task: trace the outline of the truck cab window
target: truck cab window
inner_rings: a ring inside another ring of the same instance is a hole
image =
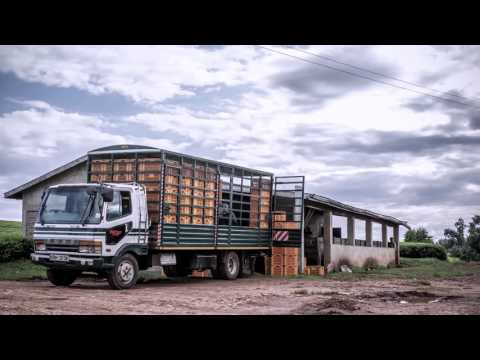
[[[124,216],[131,214],[132,210],[130,192],[126,191],[115,191],[112,202],[108,204],[107,213],[106,217],[107,221],[111,221]]]

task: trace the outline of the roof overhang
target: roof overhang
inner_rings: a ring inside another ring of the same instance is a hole
[[[4,197],[8,199],[22,199],[22,195],[25,190],[42,182],[52,177],[72,168],[87,161],[88,157],[85,155],[72,161],[49,172],[30,181],[11,190],[4,193]]]
[[[411,227],[406,222],[390,216],[377,213],[373,212],[369,210],[359,208],[349,205],[340,202],[326,197],[314,194],[309,193],[305,193],[306,206],[308,207],[308,201],[315,205],[319,207],[332,209],[336,213],[348,215],[350,214],[358,217],[362,219],[366,219],[375,220],[384,223],[395,225],[399,225],[404,226],[408,229]]]

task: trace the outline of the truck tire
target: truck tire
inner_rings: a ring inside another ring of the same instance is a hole
[[[68,286],[72,284],[78,276],[79,274],[77,271],[61,269],[54,269],[51,268],[47,269],[47,277],[50,282],[56,286]]]
[[[228,251],[223,253],[220,257],[218,267],[218,274],[220,278],[227,280],[235,280],[238,276],[240,272],[240,261],[239,257],[236,252]]]
[[[139,268],[137,260],[133,255],[129,254],[124,254],[115,260],[114,268],[108,272],[107,277],[108,282],[111,288],[116,290],[127,289],[134,287],[138,279],[139,273]]]
[[[239,276],[241,278],[245,278],[253,276],[253,275],[255,271],[255,258],[254,258],[250,256],[242,256],[241,269]]]

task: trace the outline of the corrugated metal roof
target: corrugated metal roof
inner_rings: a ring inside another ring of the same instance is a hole
[[[51,171],[32,180],[11,190],[4,193],[4,197],[8,199],[21,199],[22,192],[27,189],[44,181],[67,170],[72,168],[82,163],[87,161],[88,157],[85,155],[72,161]]]
[[[377,213],[373,212],[369,210],[359,208],[349,205],[340,202],[326,197],[315,194],[305,193],[305,199],[315,203],[328,206],[332,208],[369,218],[400,225],[410,228],[406,221],[403,221],[390,216]]]

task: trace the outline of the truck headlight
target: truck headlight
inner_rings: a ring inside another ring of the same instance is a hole
[[[36,240],[35,243],[35,250],[38,251],[45,251],[46,249],[46,245],[44,241],[42,240]]]
[[[95,241],[82,241],[80,244],[79,248],[79,252],[82,253],[91,253],[100,254],[101,252],[101,242]]]

